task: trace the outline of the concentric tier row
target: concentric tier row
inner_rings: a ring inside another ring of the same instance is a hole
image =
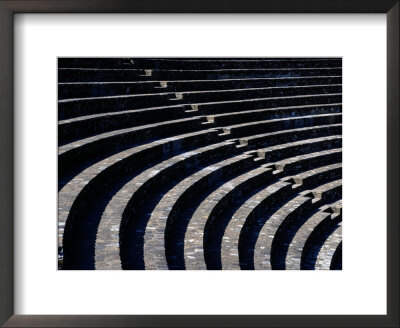
[[[58,229],[58,260],[60,269],[238,270],[270,269],[279,270],[342,269],[342,60],[338,58],[146,58],[60,58],[58,64],[58,190],[59,194]]]

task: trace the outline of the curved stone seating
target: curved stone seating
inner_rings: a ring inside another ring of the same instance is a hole
[[[292,182],[279,180],[275,183],[266,187],[245,202],[234,214],[227,227],[226,227],[221,246],[221,255],[222,269],[229,270],[240,270],[242,265],[244,266],[249,264],[247,263],[239,263],[245,261],[243,257],[240,259],[239,251],[240,243],[240,236],[245,223],[257,218],[263,216],[263,208],[272,207],[275,202],[280,199],[285,199],[293,193],[292,186]]]
[[[124,82],[64,82],[58,83],[58,96],[59,100],[63,100],[77,98],[85,98],[105,96],[115,96],[137,94],[143,94],[155,92],[160,85],[160,81],[126,81]],[[325,83],[334,82],[341,83],[337,77],[332,80],[327,79]]]
[[[285,265],[286,269],[291,270],[301,270],[301,261],[303,248],[311,231],[312,232],[314,228],[324,220],[330,220],[331,214],[323,211],[319,211],[308,219],[301,228],[296,234],[289,246],[288,252],[285,261]]]
[[[118,232],[121,219],[125,207],[131,196],[131,193],[143,184],[146,183],[146,177],[150,177],[158,168],[153,168],[146,171],[135,180],[129,179],[127,183],[119,189],[109,202],[101,217],[97,234],[96,245],[96,269],[120,269],[121,265],[119,257],[119,243]],[[190,135],[191,142],[187,136],[181,140],[188,139],[184,148],[193,148],[196,144],[200,147],[199,140],[195,135]],[[169,164],[172,165],[184,157],[192,153],[188,153],[168,160]],[[204,151],[211,150],[216,147],[220,147],[219,150],[223,149],[224,144],[218,144],[210,147],[203,148]],[[167,148],[171,150],[178,147],[171,146]],[[193,152],[192,157],[197,156],[197,152]],[[157,165],[162,168],[162,163]],[[168,168],[167,164],[164,168]],[[137,181],[142,178],[143,180]]]
[[[243,78],[282,77],[288,77],[311,76],[341,75],[342,71],[341,67],[325,67],[321,68],[281,68],[277,69],[273,68],[269,69],[223,69],[201,70],[175,70],[137,69],[133,68],[115,69],[87,68],[59,68],[58,77],[59,82],[86,82],[90,81],[94,82],[123,81],[146,81],[150,79],[164,80],[168,79],[177,80],[199,80],[237,78]]]
[[[166,94],[152,93],[154,94],[134,95],[109,96],[75,99],[60,100],[58,103],[59,115],[59,119],[68,119],[88,115],[123,111],[130,110],[136,110],[148,108],[167,107],[167,108],[175,105],[175,103],[169,100],[174,97],[174,93],[164,93]]]
[[[123,151],[94,164],[83,171],[63,186],[59,192],[59,208],[58,212],[59,232],[59,245],[62,245],[62,238],[66,221],[72,206],[75,201],[83,203],[88,203],[92,198],[96,199],[95,193],[102,192],[105,188],[109,188],[115,181],[122,180],[124,176],[129,176],[136,171],[144,168],[151,163],[164,160],[177,153],[206,145],[218,142],[220,138],[217,130],[206,130],[202,131],[186,134],[159,140]]]
[[[316,152],[330,149],[339,148],[342,146],[342,140],[341,135],[335,135],[333,136],[322,137],[316,138],[311,138],[304,140],[281,144],[258,150],[257,153],[258,157],[264,159],[268,162],[272,162],[286,158],[290,157],[293,154],[297,154],[297,156]]]
[[[193,68],[200,69],[206,69],[229,68],[233,69],[244,68],[273,68],[312,67],[341,67],[342,63],[340,58],[270,58],[266,59],[258,58],[207,58],[205,61],[205,58],[144,58],[58,58],[58,64],[60,68],[77,68],[81,67],[90,68],[139,68],[143,69],[147,68],[154,69],[189,69]]]
[[[270,108],[236,112],[212,115],[207,115],[207,120],[221,126],[231,125],[254,121],[270,119],[275,119],[293,116],[302,116],[323,114],[336,113],[341,113],[342,108],[341,104],[328,104],[326,105],[309,105],[305,106],[283,107]]]
[[[309,115],[305,116],[293,117],[274,119],[262,121],[252,122],[235,125],[223,128],[224,132],[232,137],[237,137],[235,138],[246,136],[251,129],[252,134],[258,134],[266,131],[271,132],[282,130],[286,130],[290,129],[307,127],[315,125],[319,125],[334,124],[341,123],[342,117],[342,113],[332,114]]]
[[[340,242],[333,255],[330,267],[330,270],[342,270],[342,242]]]
[[[243,174],[232,180],[224,184],[208,196],[196,209],[191,218],[187,227],[184,239],[184,257],[186,269],[192,270],[205,269],[207,268],[204,256],[204,249],[203,244],[206,231],[206,227],[210,222],[215,221],[219,214],[226,208],[232,205],[233,201],[244,193],[268,181],[271,177],[271,168],[260,167]]]
[[[62,146],[58,148],[58,164],[59,172],[67,171],[77,167],[86,161],[93,159],[104,158],[113,154],[125,148],[159,138],[171,137],[178,134],[182,134],[195,131],[201,129],[203,118],[199,117],[190,118],[170,121],[125,129],[117,130],[79,140]]]
[[[341,67],[342,64],[340,59],[304,59],[300,58],[292,59],[283,58],[267,59],[243,59],[239,58],[235,59],[226,59],[216,58],[205,61],[200,58],[196,59],[169,59],[167,58],[159,60],[144,59],[138,58],[133,58],[131,61],[132,66],[136,67],[158,69],[184,69],[193,68],[201,70],[202,69],[215,69],[220,68],[241,69],[245,68],[249,69],[260,68],[272,68],[321,67]]]
[[[282,107],[291,107],[305,105],[312,105],[335,104],[340,103],[342,99],[341,93],[335,93],[333,94],[320,94],[302,95],[261,98],[214,102],[191,104],[188,112],[198,111],[197,112],[202,115],[209,115],[244,111],[269,108]]]
[[[62,145],[73,140],[106,132],[112,130],[153,123],[167,120],[183,118],[191,115],[185,111],[183,106],[168,107],[154,108],[140,110],[133,110],[111,113],[82,116],[71,119],[59,121],[58,129],[59,145]],[[341,113],[341,104],[331,104],[333,105],[288,107],[280,108],[273,108],[208,116],[206,121],[222,126],[230,124],[236,124],[260,120],[273,119],[295,116],[316,115],[320,114]]]
[[[250,149],[254,149],[264,147],[275,145],[281,143],[293,142],[297,140],[301,140],[311,138],[341,134],[342,128],[342,124],[327,124],[329,125],[310,126],[312,127],[299,128],[284,130],[272,132],[245,137],[241,137],[239,140],[241,146],[246,146]]]
[[[214,219],[217,217],[224,207],[231,205],[234,193],[242,190],[246,187],[256,188],[258,184],[251,180],[258,176],[250,172],[224,185],[206,198],[200,206],[196,210],[189,224],[185,239],[185,259],[187,268],[194,269],[205,268],[204,257],[203,242],[202,238],[207,231],[206,225],[211,226]],[[290,164],[299,161],[296,165],[298,171],[300,167],[307,168],[315,167],[319,163],[329,162],[335,159],[340,151],[336,149],[332,152],[311,153],[306,156],[293,158],[289,159]],[[322,180],[327,177],[326,173],[319,169],[308,172],[308,175],[304,174],[301,178],[297,178],[298,185],[303,182],[305,186],[311,185],[313,182]],[[274,156],[282,158],[290,156],[291,152],[283,148]],[[314,151],[312,147],[305,147],[302,153]],[[284,176],[288,171],[282,172],[275,175],[275,178]],[[257,204],[260,199],[260,194],[255,199],[252,204]],[[209,226],[208,230],[217,230],[217,227],[211,228]],[[336,178],[341,171],[336,169]],[[282,184],[286,186],[291,184],[286,182]],[[314,159],[319,157],[319,162]],[[308,141],[304,145],[312,143]],[[275,199],[271,196],[270,200]],[[260,182],[266,182],[260,179]],[[262,168],[259,169],[263,172]]]
[[[250,88],[271,87],[325,85],[341,84],[342,80],[341,76],[314,76],[308,77],[258,78],[203,80],[159,81],[133,81],[111,82],[67,82],[58,84],[58,95],[60,100],[76,98],[86,98],[104,96],[115,96],[137,94],[147,94],[157,92],[189,92],[219,90],[228,90]]]
[[[221,160],[231,157],[237,153],[234,142],[227,141],[222,143],[209,146],[181,155],[175,157],[161,163],[151,168],[137,176],[122,188],[131,196],[126,204],[122,217],[120,232],[120,239],[122,262],[129,269],[132,265],[141,267],[145,264],[137,262],[142,260],[143,247],[137,243],[136,249],[131,247],[131,243],[142,239],[150,213],[161,199],[163,194],[168,192],[176,184],[197,171],[200,167],[211,166]],[[148,207],[141,206],[145,200]],[[241,164],[243,165],[247,160],[245,157]],[[135,259],[137,261],[132,261],[132,257],[139,257]],[[162,189],[162,193],[156,191]],[[153,204],[151,200],[155,200]]]
[[[311,233],[317,230],[318,226],[324,223],[323,222],[328,220],[332,220],[332,213],[329,211],[320,210],[308,219],[301,227],[296,233],[291,242],[289,246],[285,261],[286,263],[286,269],[293,270],[301,270],[301,260],[304,247]],[[335,164],[331,167],[338,166],[342,164]],[[330,209],[332,205],[328,205],[329,209]]]
[[[342,226],[340,223],[337,228],[327,239],[323,245],[318,255],[315,265],[315,270],[330,270],[330,266],[332,262],[333,256],[336,250],[342,242]]]
[[[341,149],[330,149],[328,150],[323,150],[318,152],[300,155],[277,162],[273,164],[275,168],[274,174],[278,174],[285,171],[285,174],[294,174],[303,171],[313,169],[317,164],[317,167],[340,162],[342,157],[342,153]]]
[[[317,269],[318,256],[325,257],[324,269],[339,270],[342,266],[342,243],[336,238],[328,245],[342,218],[341,190],[342,130],[342,58],[59,58],[58,107],[59,269],[155,269],[159,270],[202,269],[259,269],[266,257],[258,256],[267,250],[271,269]],[[262,251],[259,246],[265,230],[275,219],[274,230],[267,233],[270,245]]]
[[[331,94],[340,93],[342,90],[342,84],[330,84],[326,85],[280,86],[249,88],[239,89],[239,88],[224,90],[211,90],[203,91],[181,92],[175,94],[181,96],[181,100],[186,103],[214,102],[221,101],[226,101],[241,100],[261,98],[284,96],[306,95],[313,94]]]
[[[252,265],[247,258],[250,254],[246,252],[239,254],[240,244],[240,239],[246,233],[245,230],[250,231],[249,226],[261,223],[260,218],[265,218],[267,215],[267,208],[270,212],[272,208],[289,199],[294,193],[339,177],[341,176],[341,168],[340,164],[333,164],[304,172],[295,176],[284,178],[269,186],[257,193],[247,201],[236,211],[225,230],[224,236],[221,246],[222,269],[240,269],[241,265],[244,268]]]
[[[167,107],[148,109],[127,111],[116,113],[107,113],[83,116],[59,121],[58,126],[58,133],[59,147],[70,142],[87,137],[115,130],[168,121],[169,120],[176,120],[190,117],[184,110],[183,106],[175,106],[173,107]]]
[[[240,100],[263,98],[284,97],[300,95],[321,94],[333,94],[340,93],[342,88],[341,84],[337,85],[292,86],[278,87],[269,87],[226,90],[219,90],[188,92],[154,92],[149,94],[108,96],[59,100],[58,105],[59,115],[61,119],[74,117],[82,115],[98,114],[104,112],[115,112],[128,110],[148,108],[177,103],[187,104],[209,102],[216,102]]]
[[[266,222],[260,232],[256,245],[254,253],[254,265],[256,269],[274,269],[273,263],[275,262],[273,253],[274,249],[279,247],[276,244],[278,243],[276,235],[281,226],[285,222],[295,220],[300,217],[303,217],[320,203],[320,202],[333,197],[337,193],[341,192],[341,180],[336,180],[336,181],[328,183],[313,190],[312,193],[308,191],[301,192],[300,195],[291,200],[273,214]],[[283,251],[281,250],[275,250],[280,256]]]
[[[187,152],[168,159],[152,167],[135,177],[121,188],[127,191],[127,186],[135,185],[129,201],[130,206],[142,202],[158,185],[175,178],[189,170],[195,165],[200,165],[203,163],[211,163],[221,158],[229,156],[231,152],[235,152],[235,147],[233,142],[222,142]],[[67,219],[64,235],[64,262],[66,267],[70,267],[85,262],[87,263],[92,254],[84,251],[87,246],[87,240],[81,240],[80,236],[83,230],[93,228],[93,222],[95,218],[90,218],[86,212],[91,200],[93,206],[97,206],[99,202],[99,197],[93,197],[94,195],[88,199],[83,195],[75,200]],[[89,237],[89,231],[84,231],[85,235]],[[101,219],[97,214],[97,224]],[[112,189],[109,185],[107,189]],[[131,209],[136,211],[136,208]],[[136,216],[135,219],[140,219]],[[94,209],[91,213],[95,212]]]
[[[234,174],[241,171],[249,166],[251,157],[250,155],[240,155],[203,168],[182,181],[166,193],[154,209],[147,224],[144,239],[144,260],[146,269],[168,269],[165,246],[165,239],[168,235],[167,226],[179,221],[180,207],[184,205],[194,194],[198,194],[205,188],[214,181],[218,179],[225,179]]]

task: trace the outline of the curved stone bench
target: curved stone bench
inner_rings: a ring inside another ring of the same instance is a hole
[[[306,243],[310,235],[311,234],[318,229],[318,226],[323,225],[323,221],[332,220],[332,213],[329,211],[320,210],[308,219],[300,228],[296,233],[291,242],[289,246],[285,261],[286,263],[285,267],[289,270],[301,270],[301,262],[303,250]],[[342,164],[337,164],[331,167],[341,165]],[[332,205],[328,205],[329,209]]]
[[[334,148],[341,147],[341,136],[333,136],[331,137],[327,137],[311,139],[281,145],[273,146],[257,152],[260,157],[257,159],[260,160],[266,161],[271,168],[273,161],[282,160],[289,157],[293,154],[311,154],[304,157],[312,156],[313,158],[316,152],[323,151]],[[223,233],[231,217],[224,218],[224,215],[220,215],[221,210],[216,211],[211,213],[207,222],[204,241],[205,245],[205,257],[208,264],[208,268],[218,269],[221,268],[219,249],[221,245]],[[303,158],[297,158],[298,162],[296,166],[304,167],[306,162],[311,162],[308,158],[305,162]],[[325,175],[321,176],[312,172],[309,175],[313,177],[314,179],[326,177]],[[274,173],[274,178],[288,174],[288,170],[286,170],[280,174]],[[341,169],[336,169],[336,179],[341,173]],[[251,187],[255,188],[259,187],[258,183],[253,183]],[[214,210],[219,208],[217,207],[224,202],[219,202]],[[214,218],[218,218],[217,223],[214,223]],[[305,179],[307,182],[312,179],[309,176],[309,179]],[[299,186],[302,182],[301,180],[297,182]],[[249,184],[243,184],[240,186],[246,186]],[[321,158],[320,153],[317,157]],[[290,162],[294,162],[295,159]]]
[[[270,68],[282,68],[321,67],[341,67],[342,64],[340,59],[330,58],[321,59],[313,58],[297,58],[293,59],[283,58],[266,59],[260,58],[255,59],[241,58],[210,58],[205,60],[204,58],[192,58],[188,59],[176,58],[149,59],[137,58],[132,58],[131,63],[132,67],[139,68],[166,69],[216,69],[220,68],[231,69],[239,69]]]
[[[320,211],[310,217],[303,225],[296,234],[289,246],[285,261],[285,268],[288,270],[301,270],[301,261],[303,249],[306,242],[310,234],[315,228],[320,223],[325,220],[329,220],[332,214],[322,211]]]
[[[270,98],[282,96],[311,95],[309,94],[331,94],[340,93],[342,90],[342,84],[330,84],[326,85],[311,85],[279,86],[263,87],[239,89],[239,88],[223,90],[213,89],[215,90],[209,90],[185,92],[175,92],[175,100],[180,100],[185,103],[196,103],[198,106],[205,102],[216,102],[265,98]]]
[[[311,105],[287,107],[281,107],[261,109],[228,113],[212,115],[207,115],[207,120],[221,126],[240,124],[253,121],[271,119],[276,119],[288,117],[313,115],[335,113],[342,113],[342,103],[337,104],[315,105]]]
[[[184,250],[185,268],[191,270],[202,269],[206,269],[204,242],[208,227],[217,220],[221,212],[232,205],[235,200],[245,193],[266,183],[271,177],[271,168],[259,167],[243,174],[224,184],[208,196],[197,208],[193,214],[186,231],[184,239]]]
[[[314,189],[312,192],[308,191],[301,192],[300,195],[291,200],[273,214],[266,222],[260,232],[254,252],[254,263],[255,269],[273,269],[274,255],[272,252],[282,253],[282,250],[274,250],[279,247],[275,244],[277,243],[276,235],[281,226],[285,221],[296,220],[297,218],[307,216],[307,212],[309,212],[319,204],[339,192],[341,193],[341,180],[337,180]]]
[[[168,225],[175,224],[179,221],[180,207],[190,200],[193,195],[198,195],[204,189],[218,179],[224,179],[248,167],[251,162],[252,157],[249,155],[239,155],[203,168],[185,179],[168,191],[154,209],[147,224],[144,239],[144,260],[146,269],[168,269],[166,254],[165,244],[168,233]]]
[[[319,223],[309,235],[303,247],[300,266],[301,270],[314,270],[318,254],[323,245],[328,237],[335,231],[342,220],[341,199],[337,201],[320,207],[320,211],[325,212],[330,214],[329,220],[324,220]]]
[[[257,152],[258,157],[264,159],[269,163],[284,159],[290,157],[294,154],[298,156],[321,151],[342,147],[342,139],[341,135],[336,135],[332,136],[323,137],[315,138],[311,138],[283,144],[280,144],[262,149],[259,149]]]
[[[164,194],[168,192],[173,186],[197,171],[199,167],[212,165],[217,162],[225,158],[233,156],[237,152],[234,142],[227,141],[222,143],[209,146],[172,158],[157,165],[149,169],[136,177],[124,186],[122,191],[128,190],[130,198],[125,207],[122,217],[120,232],[121,255],[123,267],[128,268],[137,268],[141,269],[144,268],[142,243],[147,222],[151,213]],[[147,205],[141,206],[145,200]]]
[[[133,81],[139,81],[146,80],[146,77],[143,69],[123,68],[125,69],[113,69],[91,68],[58,68],[58,83],[72,82],[100,82]]]
[[[109,157],[90,166],[80,173],[60,189],[58,198],[59,246],[61,248],[65,223],[75,200],[82,198],[84,203],[97,198],[91,196],[95,193],[102,192],[114,183],[135,172],[154,162],[161,161],[179,152],[219,141],[218,131],[211,129],[177,136],[159,140],[132,148],[126,150]]]
[[[280,107],[288,107],[310,105],[336,104],[342,102],[342,98],[341,93],[336,93],[332,94],[320,94],[304,95],[284,96],[278,97],[258,98],[242,100],[223,101],[217,102],[199,103],[191,104],[187,112],[192,112],[196,111],[202,115],[210,115],[226,113],[230,113],[244,111]]]
[[[333,94],[342,92],[342,87],[340,83],[339,85],[320,85],[269,87],[239,89],[223,90],[212,90],[188,92],[160,92],[160,90],[155,90],[148,94],[121,95],[115,96],[102,96],[96,97],[67,99],[58,101],[58,112],[61,119],[93,114],[108,112],[115,112],[128,110],[148,108],[177,103],[188,104],[197,103],[198,105],[205,102],[215,102],[252,99],[259,98],[266,98],[301,95],[320,94]]]
[[[75,98],[81,98],[105,96],[115,96],[135,94],[145,94],[157,92],[192,92],[216,90],[226,90],[250,88],[271,87],[325,85],[342,84],[342,76],[312,76],[310,77],[257,78],[204,80],[159,81],[133,81],[111,82],[67,82],[58,84],[58,96],[60,100]]]
[[[100,134],[114,130],[136,127],[149,124],[160,123],[170,120],[175,120],[190,117],[184,110],[184,106],[176,106],[172,107],[165,107],[126,111],[115,113],[106,113],[82,116],[75,118],[58,121],[58,138],[59,146],[81,139],[93,136],[93,135]]]
[[[95,68],[139,68],[143,69],[147,68],[152,69],[186,69],[190,68],[203,69],[231,68],[232,69],[245,68],[249,69],[253,68],[268,68],[283,67],[287,68],[298,67],[339,67],[343,64],[340,58],[249,58],[58,58],[58,66],[61,68],[74,68],[78,67]]]
[[[342,74],[342,67],[323,67],[321,68],[300,68],[244,69],[223,69],[201,70],[176,70],[136,69],[132,68],[114,69],[88,68],[59,68],[58,73],[58,82],[86,82],[90,81],[94,82],[121,81],[147,81],[149,78],[161,80],[186,80],[190,79],[195,80],[221,79],[234,78],[240,78],[283,77],[316,76],[325,76],[330,75],[337,76]]]
[[[115,96],[135,94],[143,94],[155,92],[160,85],[159,81],[127,81],[123,82],[64,82],[58,83],[58,99],[61,100],[76,98],[83,98],[105,96]],[[329,83],[335,82],[340,83],[340,79],[337,77],[324,80],[317,80],[317,81]]]
[[[231,126],[223,128],[224,133],[227,134],[235,138],[242,137],[247,135],[250,130],[252,135],[258,134],[265,131],[272,132],[297,128],[309,127],[312,126],[317,125],[336,124],[341,123],[342,117],[342,113],[336,113],[330,114],[311,115],[276,119],[254,122],[245,123]]]
[[[119,238],[118,234],[122,216],[126,206],[135,192],[139,193],[144,189],[156,184],[161,178],[167,174],[171,174],[172,169],[176,169],[178,165],[186,164],[193,165],[193,162],[199,159],[199,153],[203,157],[209,156],[210,160],[216,152],[221,152],[230,148],[233,149],[230,142],[226,142],[199,148],[194,151],[175,156],[147,169],[139,175],[131,179],[119,189],[108,203],[101,217],[97,233],[95,255],[96,269],[121,269],[121,263],[119,253]],[[156,182],[150,181],[158,179]],[[149,189],[144,192],[149,192]]]
[[[342,270],[342,242],[340,242],[333,255],[330,267],[330,270]]]
[[[83,116],[66,120],[59,121],[58,126],[58,132],[59,146],[74,140],[106,132],[112,130],[125,128],[142,125],[174,119],[180,119],[190,115],[184,111],[184,106],[178,106],[170,107],[153,108],[138,110],[132,110],[113,113],[106,113]],[[206,121],[221,126],[231,124],[236,124],[260,120],[275,119],[287,117],[313,115],[335,113],[341,113],[341,104],[331,104],[333,105],[313,106],[302,106],[265,109],[208,116]]]
[[[315,265],[315,270],[330,270],[331,265],[333,256],[336,250],[342,242],[342,226],[343,225],[339,224],[336,230],[327,238],[320,251],[317,258]]]
[[[324,166],[330,164],[341,162],[342,154],[342,150],[334,148],[335,149],[324,150],[317,152],[300,155],[279,161],[273,164],[275,168],[274,174],[280,174],[281,172],[285,172],[285,174],[294,174],[303,171],[307,171],[312,169],[316,167]]]
[[[335,179],[341,176],[341,164],[334,164],[327,166],[318,168],[305,172],[293,177],[287,177],[265,188],[245,202],[235,213],[227,226],[221,246],[222,268],[238,270],[241,266],[244,268],[251,265],[246,257],[249,253],[245,251],[239,254],[240,247],[245,248],[245,245],[240,246],[241,235],[245,234],[244,230],[249,230],[249,226],[255,224],[255,221],[261,222],[260,218],[266,217],[267,213],[266,208],[270,209],[289,198],[294,192]]]
[[[311,95],[333,95],[341,92],[341,85],[324,85],[322,86],[299,86],[256,88],[227,90],[221,90],[190,92],[173,92],[138,95],[109,96],[78,99],[59,100],[58,107],[59,119],[63,120],[68,119],[95,114],[124,112],[149,108],[154,109],[165,109],[169,108],[173,110],[175,105],[190,107],[192,104],[202,110],[211,104],[215,107],[225,106],[232,101],[232,107],[236,107],[241,102],[246,102],[250,101],[250,105],[258,104],[262,100],[266,101],[270,99],[274,100],[278,98],[286,99],[291,96],[304,97]]]
[[[176,103],[170,100],[175,97],[175,93],[154,93],[150,94],[129,95],[109,96],[105,96],[86,98],[59,100],[58,103],[58,107],[59,119],[63,120],[78,117],[89,115],[104,113],[113,113],[130,110],[151,108],[174,106]]]
[[[203,117],[195,117],[191,118],[163,122],[125,129],[117,130],[79,140],[62,146],[58,148],[58,166],[59,176],[62,180],[68,170],[79,170],[79,167],[86,161],[98,161],[114,154],[126,148],[159,138],[163,138],[195,131],[202,128]]]
[[[245,223],[256,219],[263,216],[263,208],[274,206],[274,203],[282,199],[285,199],[293,193],[291,181],[280,181],[268,186],[253,196],[244,203],[241,206],[234,214],[227,227],[226,227],[221,246],[221,255],[222,269],[227,270],[237,270],[241,269],[241,262],[245,261],[244,257],[240,258],[239,253],[240,236]],[[242,265],[246,265],[243,262]]]
[[[321,137],[324,136],[337,135],[341,134],[342,130],[342,124],[327,124],[329,125],[310,126],[312,127],[299,128],[284,130],[261,134],[249,136],[250,137],[241,137],[239,140],[241,146],[246,146],[250,149],[255,149],[263,147],[267,147],[281,143],[293,142],[297,140],[303,140],[309,138]]]

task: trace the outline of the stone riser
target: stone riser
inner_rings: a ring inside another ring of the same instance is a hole
[[[63,101],[58,103],[59,115],[59,120],[95,114],[156,107],[168,105],[173,106],[173,105],[228,101],[262,98],[275,97],[283,97],[299,95],[308,95],[331,94],[340,93],[342,88],[340,84],[331,86],[318,86],[274,88],[240,91],[233,92],[229,91],[212,92],[168,94],[164,95],[157,94],[132,96],[101,98],[95,98]]]
[[[213,58],[205,60],[200,58],[181,58],[149,59],[132,57],[134,58],[106,58],[102,59],[96,58],[79,58],[75,59],[67,58],[58,58],[58,64],[60,68],[77,68],[81,67],[90,68],[123,68],[160,69],[217,69],[228,68],[235,69],[252,68],[256,69],[260,68],[305,67],[340,67],[342,63],[341,59],[336,58],[316,59],[306,59],[298,58],[294,59],[276,58],[264,60],[257,58],[231,58],[227,59],[219,58]]]
[[[134,95],[173,92],[192,92],[216,90],[228,90],[249,88],[272,87],[302,86],[321,85],[342,84],[342,76],[326,76],[324,77],[310,77],[269,78],[257,78],[217,80],[189,81],[147,81],[146,83],[140,82],[117,82],[93,83],[89,82],[77,83],[60,83],[58,86],[58,96],[59,100],[78,98],[130,95]]]
[[[155,70],[146,74],[145,70],[108,70],[74,69],[59,69],[58,80],[60,82],[98,82],[145,81],[195,80],[221,79],[236,78],[268,78],[289,77],[312,76],[337,76],[342,74],[342,68],[314,68],[310,69],[291,69],[245,70],[227,70],[203,71],[199,70],[185,71],[159,71]]]

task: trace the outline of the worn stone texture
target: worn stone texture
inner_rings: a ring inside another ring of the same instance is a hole
[[[342,58],[211,58],[207,59],[163,58],[60,58],[58,79],[58,133],[59,137],[58,158],[59,183],[58,206],[58,261],[60,269],[91,269],[106,270],[137,269],[163,270],[174,269],[204,270],[221,266],[222,270],[256,269],[263,270],[280,269],[295,270],[310,269],[325,270],[341,268],[342,234],[342,164]]]

